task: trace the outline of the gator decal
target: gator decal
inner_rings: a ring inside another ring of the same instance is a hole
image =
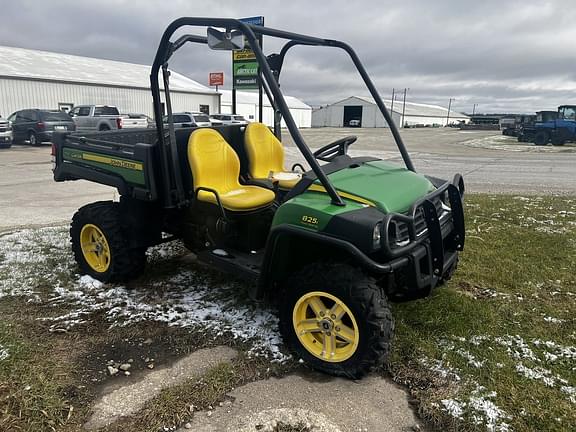
[[[80,163],[104,170],[120,176],[128,182],[138,184],[144,185],[145,181],[143,164],[140,162],[132,161],[127,159],[112,157],[100,154],[67,148],[63,148],[63,158],[65,162],[76,163]]]

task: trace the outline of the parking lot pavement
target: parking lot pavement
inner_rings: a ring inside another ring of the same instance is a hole
[[[477,192],[491,192],[576,194],[576,145],[570,144],[560,148],[550,146],[539,148],[529,145],[516,143],[514,138],[504,137],[496,131],[465,132],[450,128],[440,129],[406,129],[401,132],[417,169],[426,174],[447,178],[458,172],[464,175],[468,191]],[[50,146],[34,147],[18,145],[8,149],[0,150],[0,231],[22,226],[68,223],[78,207],[91,202],[117,198],[116,189],[84,181],[56,183],[52,178],[50,155]],[[321,128],[317,129],[303,129],[302,133],[311,148],[318,148],[336,139],[350,135],[358,135],[358,141],[350,147],[353,155],[372,155],[402,162],[388,129],[345,129]],[[303,159],[291,141],[285,130],[283,134],[287,156],[287,166]]]
[[[532,144],[518,143],[515,138],[502,136],[499,131],[462,131],[452,128],[433,129],[424,128],[401,130],[401,134],[417,170],[425,174],[450,179],[456,173],[461,173],[464,177],[468,192],[513,193],[546,194],[576,194],[576,144],[568,144],[562,147],[536,147]],[[370,155],[402,163],[401,158],[392,138],[390,131],[386,129],[327,128],[303,129],[302,134],[311,148],[316,149],[337,139],[350,135],[357,135],[359,140],[350,147],[350,154],[359,156]],[[289,138],[288,132],[284,132],[285,142],[289,143],[287,160],[291,164],[297,161],[302,161],[302,157]]]
[[[115,189],[84,181],[79,181],[59,183],[54,182],[51,169],[51,149],[49,145],[44,145],[40,147],[18,145],[8,149],[0,150],[0,232],[23,226],[34,226],[67,223],[79,206],[95,201],[112,199],[117,195]]]

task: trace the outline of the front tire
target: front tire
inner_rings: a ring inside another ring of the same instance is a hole
[[[314,264],[294,275],[285,286],[279,307],[280,317],[280,329],[285,342],[298,358],[302,359],[313,368],[332,375],[356,379],[361,377],[374,367],[382,365],[389,355],[394,326],[391,312],[384,293],[372,278],[366,276],[358,269],[345,265]]]
[[[130,240],[127,234],[128,230],[123,229],[119,202],[103,201],[87,205],[79,209],[74,216],[71,224],[70,233],[73,252],[82,273],[87,274],[103,282],[123,282],[137,277],[143,272],[146,261],[146,248],[138,247],[130,247]]]

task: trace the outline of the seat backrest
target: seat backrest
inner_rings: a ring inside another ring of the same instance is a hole
[[[249,172],[252,178],[267,178],[271,171],[276,172],[281,172],[285,170],[284,165],[284,150],[282,144],[270,130],[267,126],[261,123],[251,123],[247,125],[244,137],[244,142],[248,160]]]
[[[239,183],[240,165],[239,158],[235,152],[219,132],[208,128],[200,128],[191,133],[188,143],[188,159],[192,173],[194,186],[194,190],[200,187],[210,188],[222,193],[242,187]]]

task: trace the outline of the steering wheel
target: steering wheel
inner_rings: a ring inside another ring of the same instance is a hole
[[[352,144],[357,141],[357,136],[347,136],[324,146],[318,150],[313,153],[315,158],[326,162],[330,162],[337,157],[340,156],[347,155],[348,147]]]

